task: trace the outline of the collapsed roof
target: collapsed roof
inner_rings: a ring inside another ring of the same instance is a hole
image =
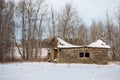
[[[73,45],[65,41],[60,38],[57,38],[58,42],[58,43],[57,47],[60,48],[72,48],[81,47],[85,47],[83,46],[79,46]],[[111,47],[101,40],[100,39],[86,46],[87,47],[93,47],[96,48],[94,47],[99,48],[111,48]]]

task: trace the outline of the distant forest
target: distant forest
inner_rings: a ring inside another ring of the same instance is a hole
[[[120,60],[120,10],[118,7],[118,11],[113,15],[115,16],[110,16],[108,12],[105,13],[106,15],[104,22],[100,20],[92,20],[91,26],[87,26],[82,19],[78,14],[78,11],[73,7],[71,3],[66,3],[62,9],[58,12],[56,11],[51,7],[47,5],[46,0],[21,0],[15,4],[14,0],[10,0],[6,1],[4,0],[0,0],[0,62],[4,62],[12,60],[14,60],[14,57],[11,57],[14,51],[14,47],[22,47],[23,51],[21,52],[20,53],[24,61],[25,60],[30,60],[34,58],[37,59],[37,55],[32,57],[33,51],[34,48],[36,51],[36,55],[38,52],[38,48],[48,47],[49,41],[54,37],[59,37],[68,42],[72,44],[79,45],[83,45],[88,44],[95,41],[99,39],[101,39],[111,46],[112,51],[111,52],[113,57],[112,60]],[[18,36],[21,36],[20,40],[17,40]]]

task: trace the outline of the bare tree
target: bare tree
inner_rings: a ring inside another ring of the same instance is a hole
[[[106,23],[106,39],[109,45],[110,43],[112,51],[111,55],[113,60],[115,60],[116,56],[116,49],[115,51],[116,47],[117,36],[118,34],[117,27],[114,26],[114,22],[112,21],[113,17],[110,17],[108,14],[107,12],[106,16],[106,20],[107,18]]]
[[[2,37],[3,33],[3,16],[2,12],[3,14],[4,4],[5,4],[4,0],[0,0],[0,61],[3,61],[3,52],[4,54],[3,49],[3,35]]]
[[[41,46],[41,39],[43,30],[42,28],[44,21],[47,11],[47,7],[48,6],[44,5],[44,0],[34,0],[36,1],[28,0],[23,0],[21,1],[20,2],[20,3],[18,7],[20,12],[21,12],[20,14],[21,18],[22,26],[21,24],[22,32],[22,46],[23,50],[22,53],[23,59],[30,60],[34,59],[35,56],[36,58],[36,60],[38,56],[37,56],[39,52],[38,51],[38,50]]]
[[[77,44],[81,45],[85,45],[86,43],[87,38],[86,40],[86,38],[87,34],[86,36],[87,31],[87,27],[86,29],[85,25],[81,25],[80,27],[79,25],[78,32]]]
[[[1,20],[0,21],[0,57],[1,61],[5,62],[6,60],[11,59],[12,56],[13,58],[13,54],[11,52],[13,51],[10,51],[14,49],[12,49],[12,45],[14,36],[15,25],[14,24],[14,2],[10,1],[6,2],[2,1],[0,1],[0,13],[1,11],[0,16]]]
[[[70,3],[66,3],[65,8],[63,10],[60,20],[62,22],[58,22],[62,25],[60,26],[62,30],[61,33],[62,31],[62,36],[60,36],[64,39],[68,38],[67,37],[67,33],[69,29],[69,26],[72,15],[73,15],[72,10],[72,5]]]
[[[120,35],[119,37],[120,33],[120,8],[119,8],[115,16],[115,20],[117,24],[116,26],[115,24],[113,25],[117,27],[114,27],[114,33],[112,33],[114,36],[114,38],[112,37],[114,40],[114,50],[115,56],[114,54],[115,57],[114,58],[119,60],[120,58],[120,52],[119,54],[120,50]]]
[[[19,3],[19,7],[21,15],[22,21],[21,20],[22,24],[21,27],[22,25],[22,49],[23,47],[22,55],[23,57],[21,58],[26,59],[26,27],[25,22],[26,24],[25,19],[26,15],[25,12],[26,10],[25,9],[26,3],[25,5],[25,0],[23,0]]]
[[[92,42],[98,40],[96,39],[100,39],[98,38],[99,34],[98,36],[99,32],[98,34],[99,31],[97,27],[98,27],[97,22],[96,23],[93,19],[90,29],[91,29],[91,40]]]
[[[102,21],[99,21],[97,22],[93,20],[90,28],[91,38],[91,42],[92,42],[99,39],[104,39],[104,35],[105,33],[103,29],[104,25],[103,25]]]
[[[55,37],[55,31],[56,33],[55,29],[56,31],[55,26],[55,20],[54,19],[55,17],[54,12],[52,7],[51,10],[52,21],[53,33],[53,37]]]
[[[75,34],[76,34],[75,30],[77,29],[77,26],[78,28],[81,23],[80,21],[82,21],[80,19],[82,18],[78,19],[79,15],[78,17],[77,12],[74,8],[71,3],[66,3],[65,7],[62,11],[59,18],[58,25],[58,29],[57,27],[58,31],[58,34],[62,39],[67,40],[68,40],[68,43],[70,39],[73,39],[74,42],[74,39],[72,38],[75,38]]]

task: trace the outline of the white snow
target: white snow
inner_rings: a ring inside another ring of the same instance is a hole
[[[100,39],[98,40],[97,41],[92,43],[88,45],[88,47],[92,47],[103,48],[111,48],[111,47],[101,40]]]
[[[48,54],[48,52],[47,48],[40,48],[42,49],[38,48],[38,52],[37,56],[42,58],[46,58]],[[36,53],[36,49],[33,49],[33,54],[37,54]],[[34,56],[36,55],[32,55]]]
[[[38,47],[38,52],[37,56],[42,58],[46,58],[48,54],[48,52],[47,48],[45,48],[39,49]],[[15,46],[14,51],[15,49],[14,56],[16,59],[21,59],[22,58],[20,54],[19,53],[18,48],[17,49]],[[35,48],[34,50],[33,48],[33,54],[37,53],[36,52]],[[20,48],[21,53],[22,52],[22,48]],[[41,51],[41,56],[40,54]],[[35,56],[35,55],[34,54],[34,56]]]
[[[17,59],[21,59],[21,54],[20,56],[19,51],[17,47],[14,47],[14,57]],[[21,47],[20,49],[21,53],[23,49]]]
[[[47,48],[42,48],[41,51],[41,57],[44,58],[48,56],[48,52]]]
[[[82,47],[80,46],[73,45],[69,43],[68,43],[60,38],[57,38],[58,42],[58,46],[56,47],[60,48],[64,48],[77,47]]]
[[[0,64],[0,80],[120,80],[120,64],[116,64],[112,63],[108,65],[104,65],[88,64],[59,64],[47,63],[43,63],[35,62],[33,63],[14,63],[4,64]]]

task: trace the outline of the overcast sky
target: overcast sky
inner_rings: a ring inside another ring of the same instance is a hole
[[[64,8],[64,6],[67,2],[71,2],[72,3],[74,8],[76,8],[76,9],[79,13],[79,14],[85,22],[86,23],[88,24],[86,25],[90,25],[92,19],[99,20],[97,19],[104,20],[106,11],[108,10],[108,11],[111,16],[117,11],[118,7],[120,7],[120,0],[48,0],[49,4],[52,5],[55,10],[60,11],[63,6]]]

